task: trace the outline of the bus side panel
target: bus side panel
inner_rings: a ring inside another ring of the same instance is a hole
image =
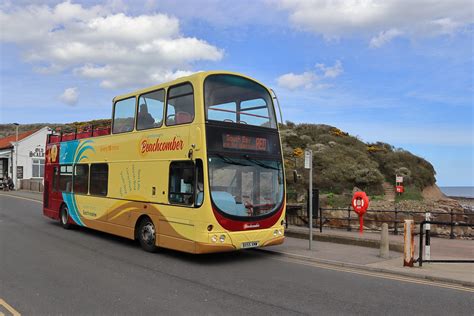
[[[107,219],[107,210],[111,208],[111,204],[115,201],[104,197],[94,196],[79,194],[74,194],[74,197],[77,208],[77,212],[80,216],[81,220],[97,221],[101,221],[105,222]]]
[[[160,216],[158,223],[157,232],[158,234],[157,245],[163,247],[173,249],[180,250],[193,253],[195,252],[195,240],[194,242],[195,229],[193,224],[191,220],[188,220],[170,217],[166,218],[167,217]]]

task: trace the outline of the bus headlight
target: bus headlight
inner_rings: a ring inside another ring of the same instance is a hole
[[[274,230],[273,234],[274,236],[278,236],[279,235],[279,231],[278,230]]]
[[[213,235],[211,238],[211,241],[214,243],[216,243],[218,238],[217,235]]]
[[[225,235],[221,235],[219,239],[222,244],[225,240],[226,236]]]

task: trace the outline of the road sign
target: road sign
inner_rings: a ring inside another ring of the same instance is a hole
[[[400,185],[397,185],[396,188],[396,192],[399,193],[403,193],[404,191],[404,186]]]
[[[403,176],[396,176],[396,182],[399,183],[403,183]]]
[[[308,149],[306,149],[305,152],[305,157],[304,168],[306,169],[310,169],[312,165],[312,150]]]

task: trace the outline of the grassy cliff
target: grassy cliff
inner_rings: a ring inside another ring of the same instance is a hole
[[[326,125],[310,124],[295,124],[287,121],[281,128],[281,132],[286,166],[289,192],[304,190],[307,186],[307,172],[304,168],[304,159],[302,153],[306,148],[312,149],[313,153],[314,183],[322,192],[338,194],[349,192],[355,187],[362,189],[372,195],[383,195],[383,182],[394,183],[396,174],[404,176],[404,185],[414,192],[420,192],[426,187],[435,184],[435,171],[432,165],[426,160],[407,151],[382,142],[372,143],[366,143],[357,138],[334,127]],[[291,181],[293,177],[292,173],[295,169],[304,177],[296,185]]]

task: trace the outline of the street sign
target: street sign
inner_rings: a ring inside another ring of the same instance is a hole
[[[17,170],[16,175],[17,179],[23,179],[23,166],[17,166]]]
[[[403,193],[404,191],[404,187],[401,185],[397,185],[396,188],[396,192],[399,193]]]
[[[396,176],[396,183],[403,183],[403,176]]]
[[[310,169],[312,165],[312,150],[308,149],[305,150],[305,155],[304,168],[306,169]]]

